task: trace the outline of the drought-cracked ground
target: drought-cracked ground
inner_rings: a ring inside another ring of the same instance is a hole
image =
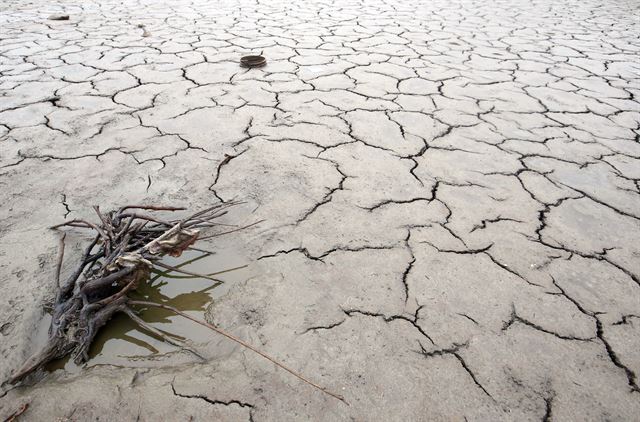
[[[205,364],[184,353],[133,359],[126,366],[93,365],[78,373],[54,372],[38,384],[2,393],[1,417],[30,402],[24,420],[190,420],[580,420],[640,420],[640,82],[638,1],[568,0],[456,1],[345,0],[293,1],[46,1],[6,0],[1,4],[0,32],[0,270],[3,299],[0,304],[0,378],[5,379],[33,349],[41,306],[53,295],[58,236],[45,228],[64,219],[90,216],[93,203],[107,209],[127,203],[181,203],[196,209],[218,200],[245,199],[250,205],[247,222],[264,219],[263,223],[225,240],[252,260],[256,276],[235,284],[206,311],[209,320],[259,347],[324,386],[345,396],[349,406],[313,389],[255,355],[214,336],[195,339],[208,354]],[[269,59],[266,68],[246,70],[237,66],[240,55],[260,52]],[[78,251],[85,238],[70,233],[68,251]],[[69,13],[70,21],[47,20],[53,13]]]

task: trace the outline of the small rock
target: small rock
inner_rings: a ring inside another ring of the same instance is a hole
[[[151,36],[151,33],[147,31],[147,30],[144,24],[141,23],[137,25],[137,27],[142,29],[143,31],[142,37],[147,37]]]

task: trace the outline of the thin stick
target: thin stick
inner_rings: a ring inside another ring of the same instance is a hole
[[[157,329],[149,324],[133,312],[131,309],[127,308],[124,311],[129,317],[132,321],[136,323],[140,328],[156,336],[166,342],[173,345],[185,350],[193,354],[203,361],[207,361],[204,357],[187,345],[182,342],[173,339],[161,331],[162,330]]]
[[[206,252],[196,257],[180,263],[179,264],[174,267],[176,268],[181,268],[192,263],[210,256],[210,253]],[[166,276],[171,272],[171,270],[163,271],[158,270],[154,268],[153,272],[158,274],[152,278],[151,278],[150,282],[152,282],[152,283],[156,280],[161,277]]]
[[[120,217],[123,218],[130,217],[134,219],[136,218],[138,219],[147,220],[153,222],[170,227],[174,225],[173,223],[163,220],[159,219],[159,218],[143,214],[135,213],[136,212],[132,213],[126,213],[120,214]]]
[[[260,220],[245,226],[239,227],[235,229],[228,231],[202,237],[199,237],[198,240],[204,240],[236,232],[245,229],[249,228],[258,224],[259,224],[265,220]]]
[[[129,209],[143,209],[147,210],[166,211],[173,211],[186,210],[186,208],[184,207],[161,206],[146,205],[129,205],[122,207],[118,212],[118,214],[122,213],[124,210]]]
[[[191,246],[190,246],[186,248],[188,249],[205,253],[205,254],[212,255],[216,254],[216,252],[204,249]]]
[[[201,274],[196,273],[192,272],[165,264],[159,261],[158,261],[153,264],[158,266],[172,271],[175,272],[181,273],[195,277],[208,279],[213,281],[220,282],[224,282],[221,280],[219,280],[211,277],[207,275]]]
[[[63,232],[62,235],[59,240],[59,249],[57,265],[56,270],[56,283],[59,290],[60,288],[60,280],[61,270],[63,262],[64,252],[65,248],[65,244],[66,232]]]
[[[81,227],[90,228],[94,228],[89,223],[83,220],[75,219],[68,221],[49,227],[51,229],[56,229],[65,226]]]
[[[208,214],[213,211],[217,212],[236,205],[241,203],[228,203],[224,204],[218,204],[197,212],[183,219],[182,219],[181,223],[185,223],[191,221],[200,217],[200,219],[211,219],[216,217],[208,215]]]
[[[222,330],[206,322],[193,317],[173,307],[166,305],[153,302],[143,301],[129,301],[129,304],[134,305],[159,307],[171,311],[192,321],[210,329],[249,349],[263,357],[282,369],[290,373],[300,380],[329,395],[343,402],[348,405],[344,398],[336,394],[331,392],[309,380],[293,370],[280,363],[273,358],[262,352],[249,344]]]
[[[196,220],[190,220],[187,224],[183,225],[186,227],[190,227],[197,224],[207,223],[212,225],[219,226],[233,227],[237,227],[238,226],[233,224],[219,223],[214,223],[208,220],[198,219],[194,219]]]
[[[99,206],[95,205],[93,207],[100,220],[102,223],[102,227],[106,230],[108,235],[109,235],[110,240],[114,238],[114,236],[110,222],[107,219],[100,211]]]
[[[67,222],[61,223],[50,227],[50,229],[56,229],[65,226],[80,227],[89,228],[94,230],[100,234],[106,241],[108,238],[104,232],[100,228],[94,224],[85,220],[74,219]]]
[[[110,249],[110,238],[105,234],[103,230],[94,224],[85,220],[74,219],[57,225],[51,226],[50,229],[57,229],[64,226],[79,227],[89,228],[95,230],[104,240],[105,244],[105,248],[108,252]]]
[[[248,263],[244,265],[212,273],[204,274],[209,277],[210,277],[218,275],[237,270],[242,269],[248,267]],[[163,276],[174,279],[189,279],[195,277],[193,276],[178,276],[174,275],[172,276],[168,276],[168,274],[172,271],[170,270],[160,274],[157,276],[158,278]]]

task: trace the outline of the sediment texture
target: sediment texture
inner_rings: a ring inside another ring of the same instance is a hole
[[[640,88],[638,1],[381,1],[93,1],[30,2],[20,0],[0,4],[0,273],[4,298],[0,303],[0,374],[4,380],[31,351],[40,306],[52,295],[57,239],[45,228],[64,219],[89,216],[94,203],[107,210],[128,203],[180,203],[195,209],[217,200],[246,199],[262,225],[232,238],[260,268],[256,277],[234,286],[208,309],[209,320],[249,341],[347,399],[350,407],[319,393],[223,339],[197,339],[217,344],[204,365],[185,356],[172,363],[90,368],[75,376],[58,371],[36,386],[10,391],[0,398],[2,417],[29,400],[25,420],[104,417],[114,420],[310,420],[637,420],[640,410]],[[240,55],[262,53],[269,64],[260,70],[239,68]],[[70,14],[70,21],[47,20],[54,13]]]

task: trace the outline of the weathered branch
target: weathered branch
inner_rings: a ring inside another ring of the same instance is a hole
[[[66,233],[62,233],[62,234],[59,240],[59,248],[58,259],[56,269],[56,284],[58,288],[59,290],[60,288],[60,278],[61,270],[63,262],[65,246],[65,242],[64,241],[66,237]]]

